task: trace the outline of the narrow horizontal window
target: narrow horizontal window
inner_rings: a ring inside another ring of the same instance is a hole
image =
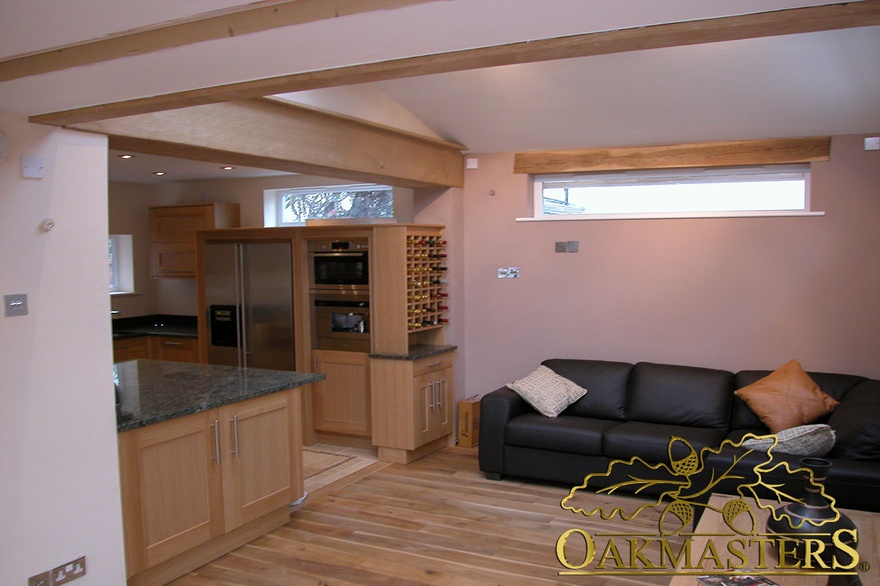
[[[349,218],[390,218],[394,216],[392,188],[388,186],[372,185],[348,186],[275,190],[277,200],[274,207],[277,211],[276,226],[301,225],[308,219]]]
[[[809,164],[748,167],[648,170],[578,174],[535,175],[534,188],[534,219],[586,219],[741,216],[746,215],[788,215],[809,213]]]

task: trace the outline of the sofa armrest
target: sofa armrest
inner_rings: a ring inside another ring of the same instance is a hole
[[[499,480],[504,469],[503,460],[505,437],[505,430],[507,422],[520,415],[535,410],[516,393],[508,388],[504,387],[485,395],[481,398],[480,419],[479,466],[488,477]]]

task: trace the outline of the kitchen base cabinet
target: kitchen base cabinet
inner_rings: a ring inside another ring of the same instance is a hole
[[[371,412],[368,360],[366,353],[329,350],[313,350],[313,360],[314,372],[325,374],[325,379],[313,385],[313,404],[314,426],[317,431],[367,437],[371,436]]]
[[[154,359],[181,362],[199,363],[199,339],[180,336],[163,336],[149,335],[118,339],[113,341],[114,362],[120,362],[139,359]]]
[[[151,358],[151,350],[146,336],[139,336],[132,338],[127,338],[117,339],[113,341],[113,352],[114,362],[120,362],[139,359],[147,359]]]
[[[454,374],[453,354],[449,352],[415,360],[374,358],[371,362],[371,378],[373,425],[373,442],[378,448],[379,459],[396,463],[408,463],[447,445],[447,439],[453,430]]]
[[[198,339],[174,336],[150,336],[149,342],[150,346],[150,358],[154,359],[181,362],[199,362],[199,344]]]
[[[289,504],[303,497],[300,430],[301,392],[298,388],[279,392],[120,433],[119,443],[126,563],[130,586],[164,584],[288,522]]]

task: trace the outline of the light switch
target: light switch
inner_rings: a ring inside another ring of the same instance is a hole
[[[5,317],[23,316],[28,314],[27,303],[27,294],[11,294],[9,295],[4,295]]]
[[[44,178],[44,169],[45,163],[43,157],[35,156],[22,156],[21,160],[22,162],[22,178],[31,178],[40,179]]]

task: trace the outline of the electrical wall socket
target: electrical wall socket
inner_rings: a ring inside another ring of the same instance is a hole
[[[82,557],[57,567],[51,571],[52,586],[56,586],[61,584],[65,584],[86,574],[85,556]]]
[[[520,274],[520,269],[517,267],[503,267],[497,269],[497,276],[499,279],[508,278],[519,278]]]
[[[50,586],[51,581],[50,572],[44,572],[40,574],[30,577],[28,580],[27,586]]]

